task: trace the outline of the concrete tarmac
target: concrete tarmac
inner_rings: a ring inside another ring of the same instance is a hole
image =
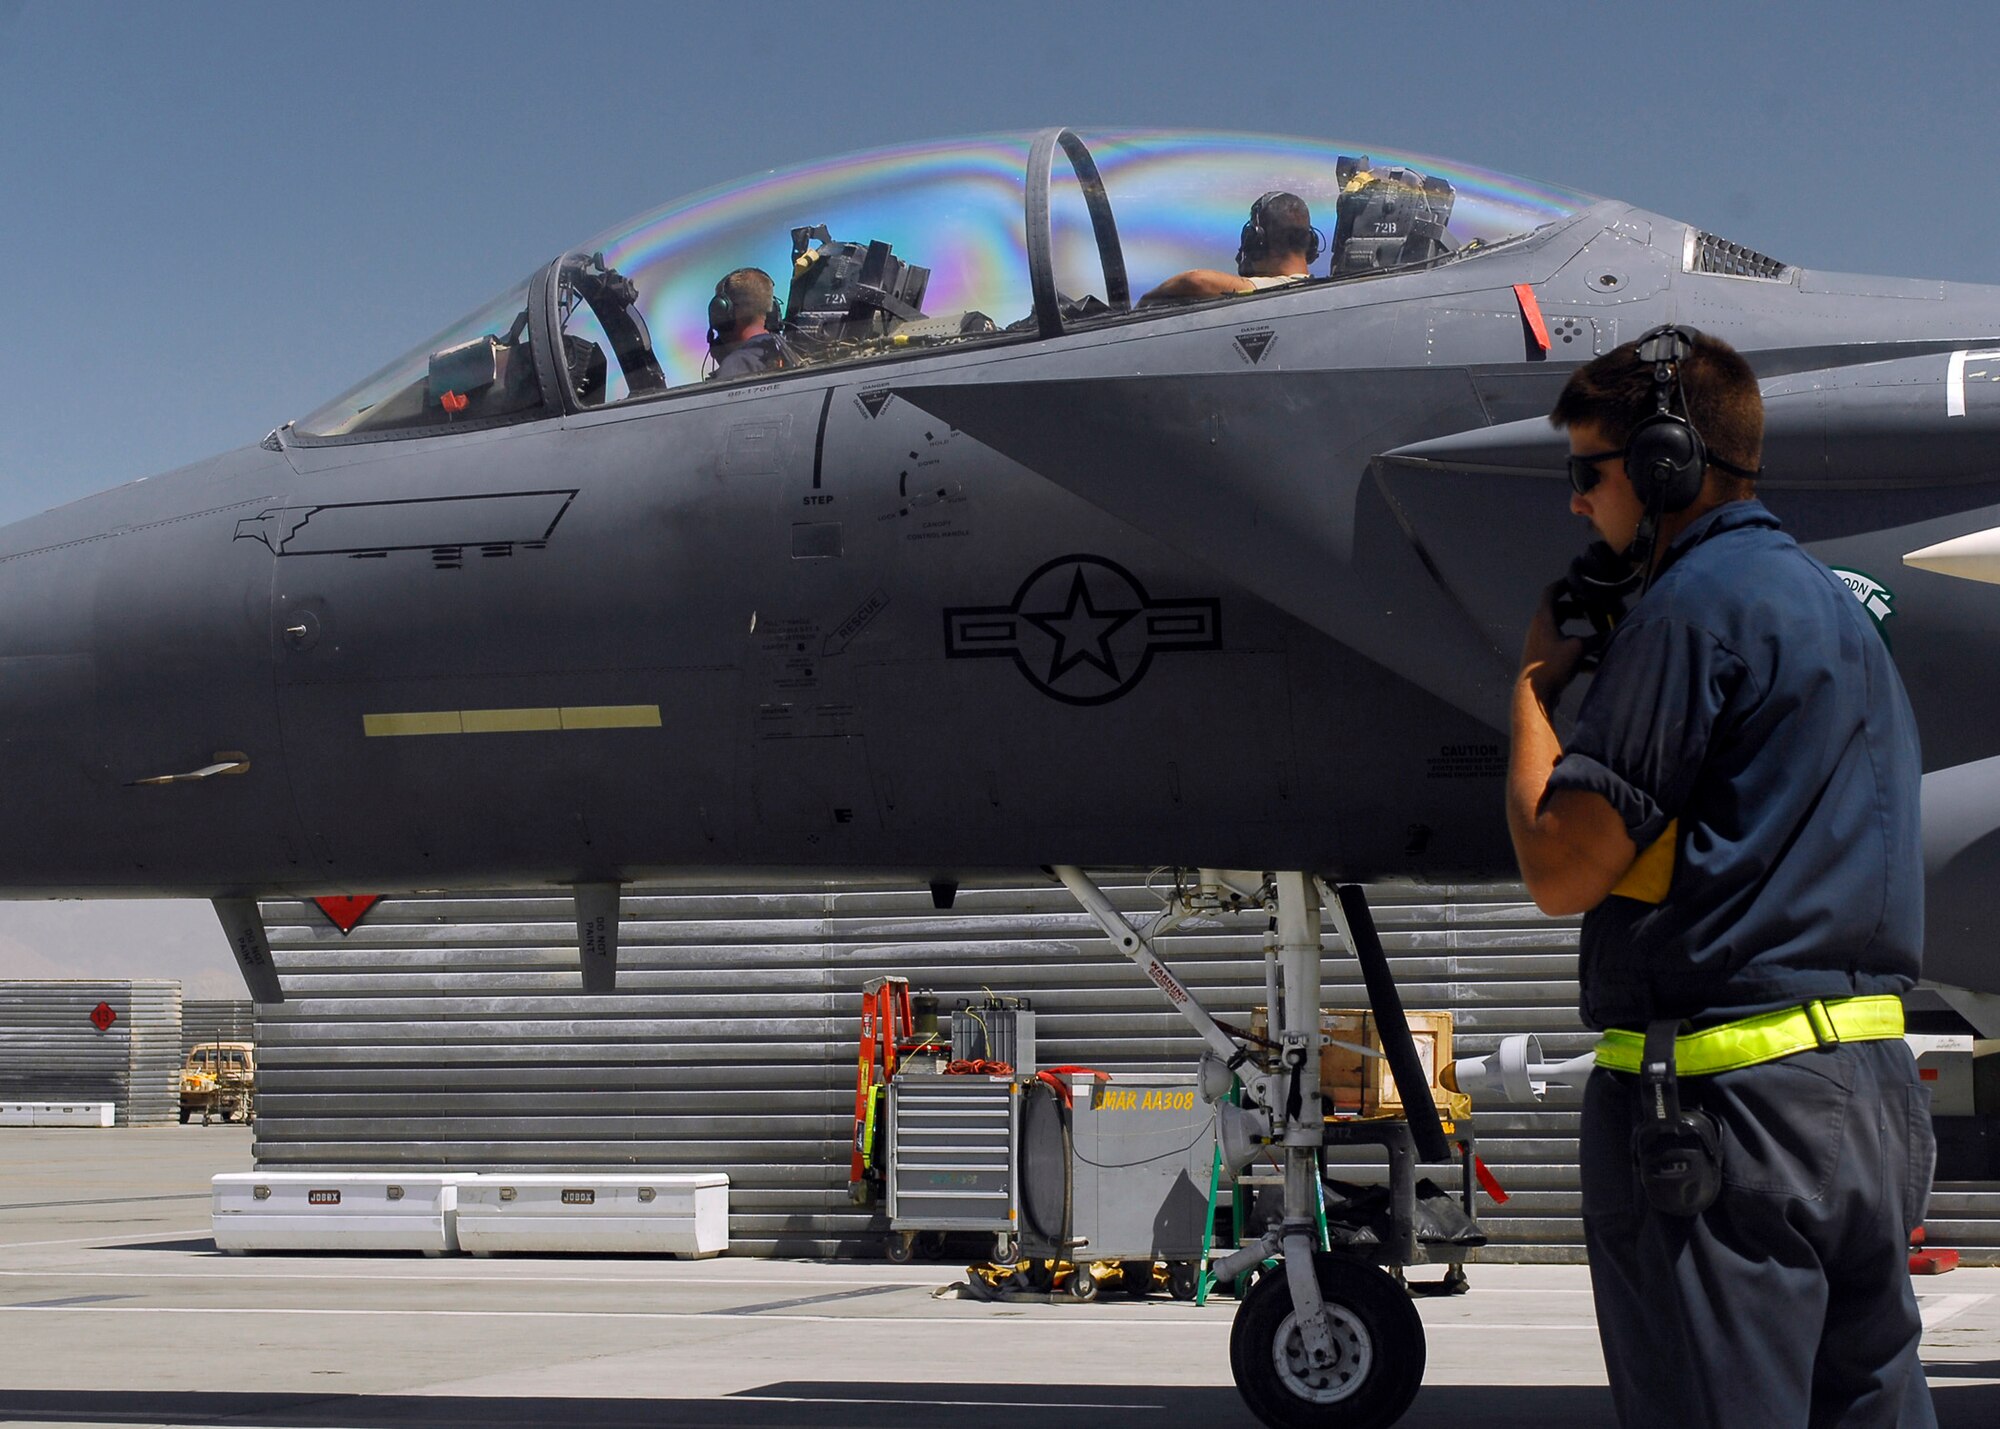
[[[1155,1429],[1255,1425],[1229,1378],[1231,1301],[1195,1305],[1107,1294],[1094,1304],[990,1304],[933,1296],[963,1270],[948,1264],[554,1257],[223,1256],[209,1240],[208,1179],[218,1171],[251,1169],[248,1130],[220,1125],[129,1130],[0,1130],[0,1424],[408,1429],[424,1426],[714,1426],[718,1429],[843,1429],[882,1425],[1006,1429],[1132,1423]],[[1414,1428],[1609,1425],[1612,1416],[1583,1268],[1473,1265],[1469,1295],[1417,1301],[1429,1337],[1426,1386],[1403,1423]],[[1918,1284],[1927,1324],[1924,1348],[1941,1424],[1956,1429],[2000,1425],[2000,1269],[1962,1269]]]

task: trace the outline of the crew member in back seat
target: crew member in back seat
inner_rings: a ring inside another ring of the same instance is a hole
[[[1241,231],[1235,273],[1196,269],[1177,274],[1141,297],[1141,305],[1202,300],[1250,293],[1303,281],[1311,276],[1310,267],[1322,248],[1320,233],[1312,226],[1310,209],[1303,199],[1287,191],[1267,192],[1255,202]]]

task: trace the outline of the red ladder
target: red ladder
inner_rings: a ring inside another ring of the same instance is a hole
[[[887,1085],[895,1075],[902,1056],[930,1042],[917,1040],[908,979],[890,976],[870,980],[863,988],[860,1042],[856,1076],[855,1123],[851,1149],[849,1192],[854,1203],[866,1204],[880,1188],[883,1174],[876,1160],[879,1115]]]

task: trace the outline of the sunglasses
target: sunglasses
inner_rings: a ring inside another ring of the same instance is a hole
[[[1570,455],[1567,459],[1569,480],[1574,492],[1579,495],[1586,494],[1596,486],[1602,477],[1601,464],[1608,460],[1624,457],[1623,448],[1590,454]]]

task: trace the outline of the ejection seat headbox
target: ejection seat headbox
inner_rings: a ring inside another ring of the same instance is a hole
[[[1448,181],[1402,166],[1374,169],[1368,156],[1337,158],[1336,176],[1341,188],[1332,247],[1331,277],[1383,271],[1427,261],[1458,247],[1446,232],[1455,201],[1455,190]]]
[[[891,244],[879,241],[862,244],[835,240],[825,225],[793,228],[792,275],[785,309],[787,338],[809,350],[822,350],[835,344],[885,338],[902,323],[920,318],[930,270],[894,257]]]
[[[487,334],[430,354],[422,404],[427,414],[442,414],[443,420],[491,417],[514,411],[540,400],[540,384],[532,356],[524,339],[528,316],[523,310],[504,335]]]
[[[435,406],[443,403],[449,411],[451,396],[465,397],[489,387],[497,380],[500,372],[500,344],[494,335],[487,334],[462,344],[433,353],[429,361],[426,405]]]

